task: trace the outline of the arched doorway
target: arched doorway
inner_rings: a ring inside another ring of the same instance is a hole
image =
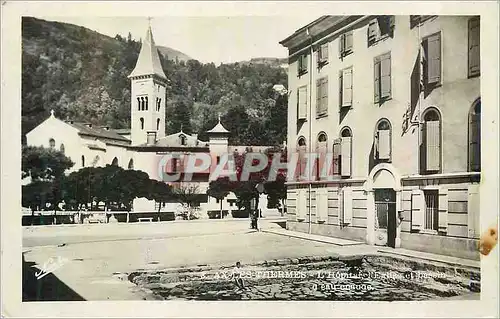
[[[134,166],[133,159],[130,159],[129,163],[128,164],[128,169],[134,169]]]
[[[110,165],[118,166],[118,160],[116,156],[112,161],[112,164]]]
[[[367,242],[371,244],[395,248],[400,246],[400,225],[398,213],[400,209],[399,201],[401,196],[400,178],[395,171],[394,167],[388,163],[382,163],[374,167],[365,185],[365,189],[368,193],[367,200]]]

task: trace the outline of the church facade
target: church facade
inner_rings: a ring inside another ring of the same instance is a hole
[[[75,163],[68,173],[86,167],[97,167],[111,164],[127,169],[139,170],[147,173],[151,179],[161,180],[162,172],[187,174],[182,160],[169,161],[169,167],[161,167],[162,159],[167,154],[175,158],[198,153],[210,154],[213,159],[212,166],[216,165],[221,156],[245,150],[246,146],[229,146],[228,140],[230,132],[219,122],[212,130],[208,131],[209,141],[200,141],[196,134],[187,134],[181,131],[170,135],[165,135],[165,111],[168,79],[163,71],[151,29],[149,26],[135,67],[129,76],[131,83],[131,129],[112,129],[108,127],[96,126],[90,123],[83,123],[62,120],[56,117],[52,110],[50,116],[26,135],[27,145],[40,146],[60,150]],[[173,187],[191,187],[200,195],[202,215],[206,217],[204,211],[219,210],[221,204],[213,198],[209,198],[206,194],[209,182],[209,171],[193,174],[190,182],[172,182]],[[134,201],[134,212],[143,213],[159,211],[156,202],[140,198]],[[237,208],[232,194],[223,201],[223,208],[229,211],[231,207]],[[168,206],[160,209],[163,211],[176,209]],[[268,147],[258,147],[264,149]]]

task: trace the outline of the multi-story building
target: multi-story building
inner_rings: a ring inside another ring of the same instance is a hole
[[[331,166],[326,162],[333,178],[289,182],[287,195],[288,229],[362,241],[376,245],[385,245],[479,259],[477,244],[479,233],[479,186],[481,165],[480,41],[480,19],[476,16],[323,16],[295,32],[280,43],[289,49],[288,102],[288,150],[298,150],[300,159],[306,153],[333,154]],[[301,172],[304,166],[298,165],[297,171]]]

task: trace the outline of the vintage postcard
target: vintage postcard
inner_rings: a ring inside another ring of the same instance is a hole
[[[6,2],[2,4],[2,315],[6,317],[105,317],[398,317],[498,317],[498,2],[145,2]]]

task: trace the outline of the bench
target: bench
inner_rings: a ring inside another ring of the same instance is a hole
[[[142,217],[144,218],[138,218],[139,223],[140,222],[147,221],[152,222],[153,220],[153,218],[146,218]]]

